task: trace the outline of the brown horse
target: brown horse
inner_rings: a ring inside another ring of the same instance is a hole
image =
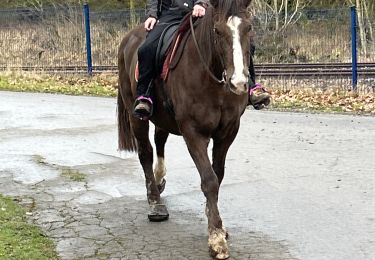
[[[207,200],[206,213],[208,220],[208,243],[211,254],[218,259],[225,259],[229,256],[225,230],[218,209],[218,196],[219,188],[224,176],[225,159],[228,150],[235,138],[239,128],[241,116],[244,112],[248,101],[248,73],[250,41],[250,19],[247,8],[252,0],[211,0],[211,4],[203,18],[198,19],[191,33],[187,37],[184,51],[177,66],[171,71],[165,84],[164,91],[160,87],[160,80],[156,80],[154,94],[155,111],[150,119],[155,126],[155,142],[158,159],[154,172],[153,168],[153,150],[149,138],[149,121],[143,121],[131,116],[136,91],[135,70],[137,59],[137,49],[145,39],[146,33],[143,27],[136,28],[127,34],[121,44],[118,57],[119,75],[118,108],[119,138],[119,149],[138,152],[139,159],[144,171],[146,181],[147,195],[150,211],[148,216],[151,221],[160,221],[168,219],[168,212],[160,197],[165,185],[164,149],[169,133],[183,136],[191,156],[199,172],[201,179],[201,188]],[[210,162],[207,149],[211,138],[213,140],[212,165]],[[166,97],[173,106],[173,114],[164,106]]]

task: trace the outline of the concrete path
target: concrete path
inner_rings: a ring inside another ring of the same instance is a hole
[[[170,211],[170,221],[162,223],[150,223],[147,219],[147,206],[143,174],[136,156],[132,154],[121,155],[117,152],[116,115],[115,99],[38,94],[0,92],[0,193],[17,197],[20,202],[28,208],[30,220],[42,227],[46,234],[54,239],[61,259],[209,259],[207,245],[207,222],[204,212],[204,198],[200,190],[199,176],[181,138],[171,136],[166,146],[167,186],[163,195]],[[244,114],[240,132],[228,155],[226,175],[220,193],[221,216],[230,234],[231,259],[309,259],[313,260],[326,259],[375,259],[375,117],[249,111]]]

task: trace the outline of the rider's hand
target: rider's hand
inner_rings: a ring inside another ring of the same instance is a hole
[[[194,17],[203,17],[205,15],[206,9],[202,6],[198,4],[196,6],[195,4],[192,15]]]
[[[145,22],[144,25],[144,29],[145,27],[146,31],[151,31],[154,27],[157,21],[157,19],[153,17],[149,17]]]

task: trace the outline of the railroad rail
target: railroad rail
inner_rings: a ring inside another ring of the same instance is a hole
[[[268,78],[268,77],[275,78],[310,78],[314,77],[333,78],[349,78],[352,74],[351,63],[303,63],[289,64],[283,63],[285,64],[260,64],[255,66],[257,76]],[[87,73],[87,66],[53,66],[47,67],[25,66],[0,66],[0,71],[10,70],[11,71],[23,71],[53,73],[82,74]],[[358,63],[358,76],[362,78],[375,78],[375,63]],[[93,66],[93,73],[117,73],[117,66],[106,65],[102,66]]]
[[[348,78],[352,76],[352,63],[301,63],[299,64],[261,64],[256,66],[257,75],[265,77],[295,78],[328,77],[335,78]],[[358,76],[364,78],[375,77],[375,63],[358,63]]]

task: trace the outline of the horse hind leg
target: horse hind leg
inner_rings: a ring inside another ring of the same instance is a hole
[[[137,37],[133,37],[129,33],[124,39],[120,46],[118,59],[119,69],[119,93],[118,98],[119,144],[119,148],[131,151],[138,151],[138,156],[144,172],[147,192],[147,197],[150,210],[148,217],[150,221],[163,221],[168,219],[169,215],[166,206],[161,202],[159,188],[158,190],[152,168],[153,160],[153,150],[148,136],[149,132],[149,121],[142,121],[130,115],[134,100],[132,93],[132,85],[135,89],[134,72],[134,66],[131,70],[132,65],[124,61],[126,60],[130,61],[134,54],[129,51],[134,47],[137,47],[140,43]]]
[[[150,207],[150,211],[148,215],[149,220],[158,222],[167,220],[169,218],[169,214],[165,204],[162,203],[160,196],[160,192],[157,185],[154,175],[152,167],[153,163],[153,149],[150,142],[148,135],[149,129],[149,122],[133,118],[132,121],[132,125],[135,136],[137,140],[138,156],[144,172],[146,181],[146,185],[148,202]]]
[[[154,139],[156,147],[157,157],[157,161],[155,166],[154,171],[155,180],[159,190],[160,194],[164,191],[166,183],[165,177],[166,173],[165,161],[164,152],[165,144],[169,135],[169,133],[157,127],[155,127],[155,132]]]

